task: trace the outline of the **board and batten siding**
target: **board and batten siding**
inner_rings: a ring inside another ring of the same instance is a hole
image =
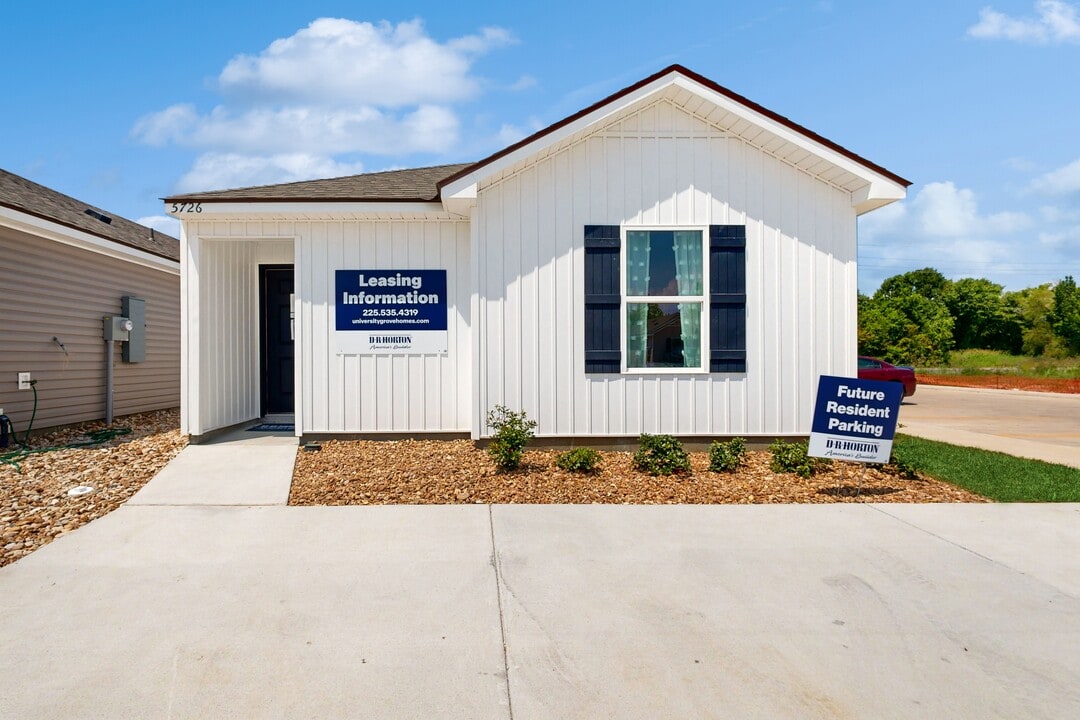
[[[0,257],[4,257],[0,280],[0,405],[20,433],[26,429],[33,411],[33,391],[17,389],[17,372],[31,372],[37,383],[38,404],[33,428],[43,428],[104,418],[106,361],[102,316],[120,314],[122,296],[129,295],[146,300],[146,362],[122,363],[120,343],[114,343],[114,416],[177,407],[180,403],[180,278],[177,272],[152,268],[0,226]]]
[[[272,223],[198,223],[195,238],[183,238],[182,261],[188,264],[183,292],[187,293],[183,352],[189,375],[181,389],[188,402],[182,407],[181,431],[198,435],[258,417],[261,409],[258,269],[260,264],[293,264],[294,254],[291,236],[286,240],[274,237],[291,229]]]
[[[475,341],[477,400],[473,432],[486,436],[485,413],[497,403],[524,410],[538,422],[538,436],[633,436],[644,432],[695,435],[766,435],[808,433],[819,374],[854,375],[856,357],[856,217],[849,194],[705,122],[663,99],[539,158],[503,173],[479,189],[474,231],[478,293]],[[663,374],[585,375],[583,352],[583,228],[589,224],[636,226],[746,225],[747,370],[746,374]]]
[[[465,220],[328,220],[285,222],[187,222],[184,237],[187,250],[189,308],[199,307],[199,312],[188,319],[204,351],[192,346],[184,350],[198,372],[189,372],[189,401],[184,420],[185,430],[196,435],[259,417],[260,402],[258,265],[265,264],[294,264],[297,433],[468,432],[470,411],[469,270],[469,226]],[[441,356],[338,355],[335,336],[335,273],[336,269],[447,269],[449,353]]]

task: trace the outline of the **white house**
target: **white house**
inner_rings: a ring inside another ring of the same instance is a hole
[[[909,181],[681,66],[671,66],[477,163],[184,195],[166,199],[167,211],[182,220],[182,430],[195,436],[294,408],[296,434],[488,435],[486,413],[497,404],[527,411],[541,436],[582,439],[666,432],[682,436],[768,436],[808,434],[817,376],[856,374],[857,216],[905,197]]]

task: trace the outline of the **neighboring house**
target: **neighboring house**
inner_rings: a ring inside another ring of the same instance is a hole
[[[18,372],[30,372],[36,381],[37,401],[34,429],[103,418],[105,414],[106,344],[103,338],[103,316],[120,316],[124,295],[145,301],[145,361],[125,362],[120,343],[108,344],[114,360],[114,412],[115,416],[178,406],[180,393],[179,332],[179,247],[178,240],[0,169],[0,405],[21,435],[30,421],[34,403],[32,390],[18,390]]]
[[[857,216],[905,197],[908,181],[680,66],[669,67],[477,163],[185,195],[166,199],[168,212],[181,219],[184,363],[182,428],[196,436],[275,412],[295,411],[296,435],[453,433],[487,437],[486,415],[497,403],[528,412],[541,436],[568,438],[627,437],[645,432],[704,437],[807,434],[819,374],[856,375]]]

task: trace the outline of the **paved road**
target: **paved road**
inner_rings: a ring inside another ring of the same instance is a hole
[[[1080,395],[1001,390],[958,388],[924,385],[919,387],[915,395],[903,404],[899,418],[902,432],[963,445],[978,447],[1080,467]]]

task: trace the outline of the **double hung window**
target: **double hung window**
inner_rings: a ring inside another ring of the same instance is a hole
[[[658,369],[706,372],[703,362],[706,352],[703,318],[707,308],[708,290],[705,273],[705,229],[674,229],[625,229],[624,234],[624,278],[623,315],[626,341],[624,357],[627,371]]]
[[[585,225],[584,230],[584,369],[586,374],[699,373],[746,373],[746,228],[742,225],[710,225],[706,227],[627,228],[616,225]]]

